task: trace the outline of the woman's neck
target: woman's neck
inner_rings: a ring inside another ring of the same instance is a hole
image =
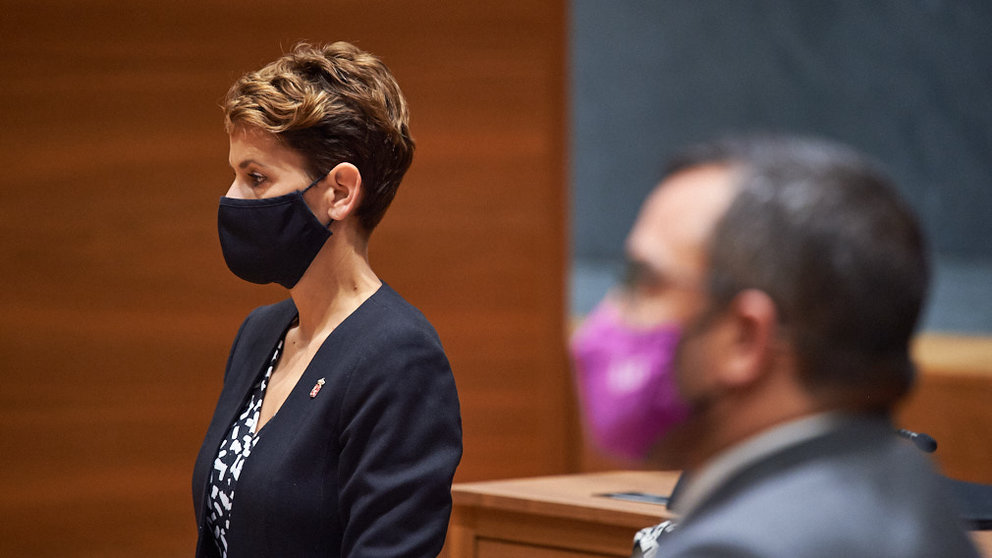
[[[340,242],[347,239],[332,237],[318,254],[298,283],[290,291],[299,314],[298,337],[306,341],[323,338],[381,287],[382,283],[370,267],[367,254],[367,243]]]

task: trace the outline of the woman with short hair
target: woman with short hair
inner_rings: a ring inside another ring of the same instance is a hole
[[[386,211],[412,159],[414,144],[409,132],[407,104],[393,76],[379,58],[340,41],[323,47],[303,43],[258,71],[245,74],[230,89],[223,105],[235,178],[218,209],[218,228],[224,259],[234,274],[253,283],[277,283],[288,289],[289,299],[255,309],[242,324],[229,355],[221,395],[194,468],[193,495],[199,529],[197,557],[292,556],[436,556],[442,547],[451,508],[450,485],[462,452],[459,406],[452,373],[437,334],[422,314],[377,277],[368,261],[368,238]]]

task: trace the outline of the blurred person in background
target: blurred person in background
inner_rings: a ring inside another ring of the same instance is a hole
[[[230,142],[229,163],[236,177],[219,205],[218,224],[223,257],[234,275],[256,284],[278,283],[288,291],[289,299],[251,311],[237,334],[227,364],[219,400],[196,463],[193,478],[193,498],[199,531],[197,557],[296,556],[436,556],[443,546],[451,507],[450,485],[462,451],[459,406],[453,377],[439,338],[424,316],[375,275],[368,262],[368,239],[389,206],[413,157],[414,143],[409,132],[407,103],[391,73],[377,57],[340,41],[326,46],[301,45],[258,71],[246,73],[230,89],[223,105]]]
[[[886,177],[860,155],[844,147],[817,140],[776,136],[747,136],[720,140],[688,149],[671,163],[665,177],[647,199],[627,240],[628,275],[624,284],[609,294],[576,332],[571,346],[588,432],[607,452],[686,472],[669,505],[677,519],[640,531],[635,538],[634,557],[977,557],[929,461],[916,447],[897,436],[890,414],[912,386],[915,372],[908,350],[928,285],[929,262],[919,224]]]

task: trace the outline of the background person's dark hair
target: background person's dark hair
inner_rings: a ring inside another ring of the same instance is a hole
[[[774,300],[784,332],[793,340],[802,377],[810,391],[857,397],[862,405],[887,408],[910,389],[914,376],[908,348],[926,295],[929,277],[929,263],[920,226],[889,180],[868,160],[847,148],[818,140],[771,136],[728,139],[689,151],[699,166],[701,154],[734,166],[739,189],[727,212],[716,225],[710,244],[710,292],[715,308],[725,308],[737,293],[750,287],[767,293]]]

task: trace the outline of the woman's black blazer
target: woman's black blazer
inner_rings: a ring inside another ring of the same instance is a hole
[[[451,508],[450,485],[462,451],[459,405],[452,373],[437,334],[422,314],[385,284],[329,335],[276,415],[265,424],[236,485],[227,539],[230,556],[420,557],[436,556],[443,545]],[[255,309],[242,324],[229,356],[222,391],[194,469],[193,498],[199,531],[197,557],[218,555],[212,534],[206,531],[207,483],[219,444],[263,371],[273,348],[298,314],[292,300]],[[313,398],[310,393],[320,378],[325,382]]]

